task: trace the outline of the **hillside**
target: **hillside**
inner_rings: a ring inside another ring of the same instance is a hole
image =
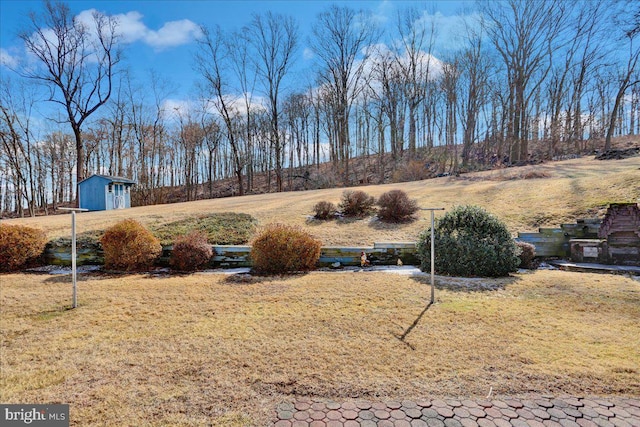
[[[610,202],[632,202],[640,200],[640,156],[619,160],[600,161],[590,157],[482,172],[403,183],[363,186],[357,188],[377,197],[388,190],[400,188],[417,200],[421,207],[450,207],[461,204],[476,204],[484,207],[504,220],[512,232],[536,230],[539,226],[553,226],[579,218],[600,216]],[[251,214],[263,225],[273,222],[296,224],[306,228],[326,245],[363,245],[386,241],[414,241],[422,230],[428,227],[428,212],[421,212],[421,220],[408,224],[392,225],[380,223],[373,218],[355,221],[331,221],[325,222],[310,220],[315,203],[322,200],[338,203],[344,188],[328,189],[254,195],[132,208],[127,210],[82,213],[78,217],[78,232],[99,231],[124,218],[134,218],[147,225],[162,224],[210,212],[234,212]],[[46,231],[49,238],[68,236],[70,232],[70,219],[68,215],[2,220],[10,224],[26,224],[39,227]]]

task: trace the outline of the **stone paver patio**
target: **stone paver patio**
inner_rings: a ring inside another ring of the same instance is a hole
[[[375,427],[460,427],[495,427],[523,426],[540,427],[599,426],[640,427],[640,398],[626,398],[620,397],[596,398],[539,396],[526,398],[473,399],[461,400],[453,399],[413,400],[377,402],[362,400],[356,400],[340,403],[323,399],[299,398],[292,402],[278,404],[275,415],[274,427]]]

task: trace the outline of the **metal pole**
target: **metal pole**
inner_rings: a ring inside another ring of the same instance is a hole
[[[430,303],[433,304],[435,296],[435,272],[434,265],[435,259],[434,252],[435,248],[434,241],[434,210],[431,210],[431,254],[430,252],[431,258],[431,294]]]
[[[88,209],[78,208],[57,208],[61,210],[71,211],[72,217],[72,232],[71,241],[72,249],[71,247],[72,277],[73,291],[72,304],[72,308],[77,308],[77,273],[76,260],[77,256],[76,243],[76,212],[88,211]]]
[[[77,298],[76,265],[76,211],[71,211],[72,217],[72,272],[73,294],[73,299],[72,308],[77,308]]]
[[[431,288],[430,303],[433,304],[435,300],[435,266],[434,268],[435,260],[435,243],[434,245],[435,237],[434,229],[435,225],[434,216],[434,211],[439,210],[445,210],[445,208],[421,208],[421,210],[427,210],[431,211],[431,254],[430,258],[431,266]]]

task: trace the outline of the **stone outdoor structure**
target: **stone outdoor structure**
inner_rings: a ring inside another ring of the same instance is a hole
[[[610,205],[599,229],[598,237],[606,241],[606,255],[610,262],[624,264],[640,265],[640,209],[637,203],[619,203]]]
[[[563,224],[558,228],[541,228],[535,233],[518,233],[518,240],[533,244],[536,249],[536,257],[557,257],[562,258],[571,257],[572,261],[610,264],[633,265],[640,265],[640,209],[636,203],[613,203],[609,207],[602,221],[596,218],[592,219],[580,219],[574,224]]]
[[[601,223],[597,233],[597,239],[571,239],[569,242],[571,250],[571,259],[576,262],[596,262],[609,264],[640,265],[640,209],[636,203],[618,203],[610,205]]]

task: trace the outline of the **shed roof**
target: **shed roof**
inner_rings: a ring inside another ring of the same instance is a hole
[[[99,177],[107,180],[111,183],[119,183],[132,184],[136,184],[136,181],[123,177],[113,176],[103,175],[99,174],[95,174],[91,176],[87,178],[86,178],[79,183],[81,183],[95,177]]]

